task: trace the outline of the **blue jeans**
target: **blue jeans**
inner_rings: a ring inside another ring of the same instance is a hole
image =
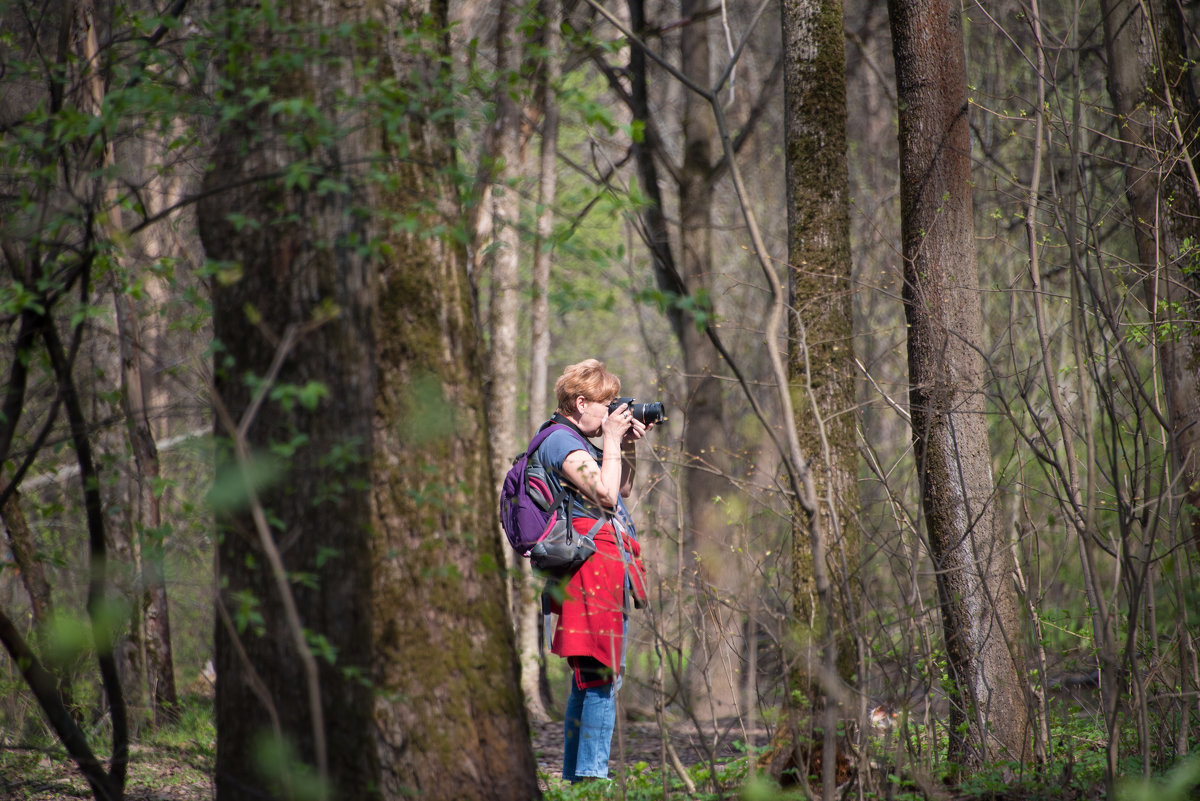
[[[578,687],[574,669],[571,673],[571,691],[565,711],[563,780],[574,782],[585,777],[607,778],[609,757],[616,716],[616,703],[613,681],[597,687],[582,689]]]

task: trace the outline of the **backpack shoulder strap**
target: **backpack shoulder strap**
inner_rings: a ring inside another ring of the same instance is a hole
[[[556,431],[561,430],[568,431],[577,438],[587,451],[589,445],[582,435],[578,430],[571,426],[555,422],[549,422],[535,435],[531,441],[527,452],[527,456],[531,456],[550,435]]]
[[[584,450],[590,453],[589,445],[583,435],[574,426],[552,421],[547,422],[534,437],[527,451],[526,458],[530,458],[540,445],[555,431],[566,430],[578,439]],[[553,497],[550,504],[550,508],[563,507],[570,528],[574,515],[574,506],[578,503],[574,497],[575,493],[569,486],[564,485]]]
[[[532,439],[527,449],[526,456],[531,456],[549,436],[558,429],[567,427],[556,424],[553,424],[541,429]]]

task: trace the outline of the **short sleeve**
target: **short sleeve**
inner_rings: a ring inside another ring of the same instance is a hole
[[[571,452],[585,450],[595,458],[594,448],[589,444],[585,447],[584,441],[569,431],[563,430],[557,430],[548,436],[538,449],[538,458],[543,466],[552,470],[556,476],[561,476],[564,461]]]

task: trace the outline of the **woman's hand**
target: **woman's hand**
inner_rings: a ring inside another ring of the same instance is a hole
[[[623,436],[623,442],[633,442],[642,438],[645,434],[653,425],[653,423],[648,425],[644,423],[636,418],[631,418],[631,425],[625,432]]]
[[[608,413],[602,423],[602,431],[606,439],[612,436],[618,443],[629,438],[629,432],[634,425],[641,425],[633,417],[628,403],[624,403],[615,410]],[[645,426],[642,426],[644,434]]]

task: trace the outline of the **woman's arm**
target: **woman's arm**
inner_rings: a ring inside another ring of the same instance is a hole
[[[563,461],[563,475],[586,495],[603,506],[611,508],[617,505],[619,497],[629,493],[623,492],[626,473],[623,455],[623,444],[629,431],[638,423],[625,413],[627,407],[623,406],[607,415],[601,427],[602,439],[602,455],[600,464],[585,450],[571,451]]]
[[[563,475],[585,495],[602,506],[611,508],[616,506],[622,487],[623,462],[621,445],[619,438],[610,443],[607,435],[604,439],[603,455],[600,464],[585,450],[576,450],[568,454],[563,463]]]

